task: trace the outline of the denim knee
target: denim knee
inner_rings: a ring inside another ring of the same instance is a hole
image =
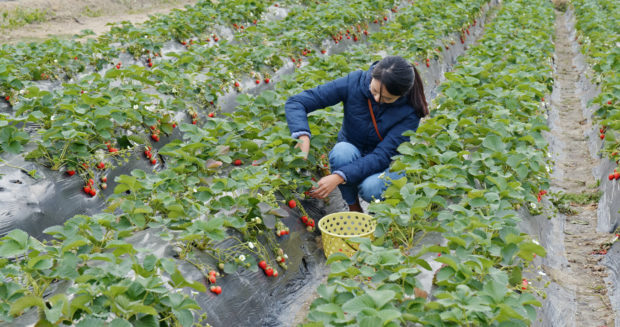
[[[346,142],[338,142],[329,153],[329,163],[332,171],[337,170],[341,167],[346,165],[361,157],[361,153],[353,144]]]
[[[390,179],[398,179],[404,177],[404,173],[391,172],[388,170],[384,171],[386,172],[374,174],[366,178],[359,186],[359,194],[362,199],[367,202],[370,202],[376,199],[383,200],[383,193],[391,183]],[[381,177],[379,176],[385,175],[385,177]]]

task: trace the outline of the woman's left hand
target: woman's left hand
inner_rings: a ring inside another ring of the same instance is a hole
[[[318,187],[313,188],[310,193],[309,193],[311,197],[321,199],[325,198],[340,184],[344,182],[344,179],[340,176],[336,174],[332,174],[321,178],[318,182]]]

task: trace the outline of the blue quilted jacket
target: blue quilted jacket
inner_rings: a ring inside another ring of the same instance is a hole
[[[398,146],[410,138],[402,135],[407,130],[416,130],[420,119],[415,113],[413,108],[408,104],[405,96],[401,97],[393,103],[388,104],[376,102],[370,91],[371,73],[377,62],[374,62],[368,71],[359,71],[351,72],[346,76],[300,93],[289,98],[285,105],[286,119],[293,138],[297,138],[301,135],[310,135],[307,113],[343,102],[344,114],[343,124],[338,136],[338,142],[348,142],[356,146],[360,150],[362,157],[346,166],[342,167],[338,173],[343,173],[347,183],[359,184],[368,176],[386,170],[389,166]],[[368,107],[368,100],[370,98],[377,125],[383,141],[377,136]]]

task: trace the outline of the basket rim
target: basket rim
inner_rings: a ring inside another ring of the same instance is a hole
[[[348,211],[344,211],[342,212],[338,212],[332,213],[322,217],[319,221],[318,226],[322,234],[326,234],[332,237],[341,238],[345,238],[364,237],[374,233],[376,229],[376,222],[374,217],[370,215],[364,213]],[[324,225],[325,218],[329,217],[344,214],[348,214],[346,213],[365,216],[374,222],[374,228],[370,231],[362,234],[356,235],[341,235],[330,232],[324,229],[323,225]]]

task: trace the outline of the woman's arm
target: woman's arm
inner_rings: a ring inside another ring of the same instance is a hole
[[[286,117],[290,132],[294,138],[304,135],[311,137],[309,125],[307,119],[307,114],[315,110],[331,106],[346,100],[348,88],[349,79],[362,71],[350,73],[346,76],[316,87],[312,89],[306,90],[296,95],[290,97],[285,104],[285,109]]]
[[[392,157],[398,154],[397,148],[401,144],[409,140],[409,137],[401,135],[408,130],[417,130],[419,122],[419,118],[413,115],[392,128],[384,138],[371,153],[354,161],[347,165],[338,169],[345,174],[347,183],[359,184],[367,177],[375,173],[381,172],[388,168],[391,162]]]

